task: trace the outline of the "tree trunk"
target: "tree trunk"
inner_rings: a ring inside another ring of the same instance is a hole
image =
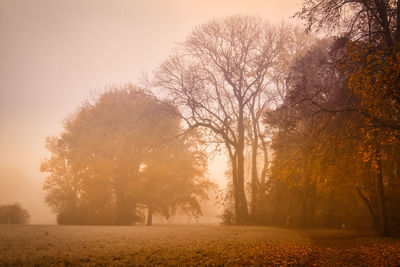
[[[306,225],[307,209],[307,197],[304,197],[302,200],[302,207],[301,218],[300,225],[301,227],[305,227]]]
[[[313,227],[314,227],[315,212],[317,204],[317,193],[315,183],[311,183],[310,185],[311,189],[311,195],[309,198],[308,212],[307,214],[308,216],[307,221],[307,225]]]
[[[265,188],[266,178],[268,170],[269,159],[268,154],[268,150],[265,146],[263,149],[264,160],[263,167],[261,174],[261,184],[260,182],[261,193],[264,194],[265,192]],[[263,145],[264,147],[264,144]]]
[[[379,1],[375,0],[375,5],[377,9],[377,14],[378,12],[380,26],[382,27],[383,33],[387,43],[388,47],[392,48],[394,44],[393,43],[393,39],[391,33],[391,31],[388,18],[387,9],[386,5],[383,1]]]
[[[367,207],[373,224],[373,228],[378,232],[380,227],[379,228],[380,223],[379,222],[378,217],[374,211],[373,207],[372,207],[371,203],[368,198],[364,195],[359,187],[356,187],[356,189],[360,197],[363,201],[364,203]]]
[[[231,164],[232,172],[232,177],[233,193],[235,209],[235,223],[237,223],[238,218],[237,220],[239,213],[240,215],[239,195],[238,191],[237,174],[237,154],[236,150],[234,154],[232,151],[232,147],[227,143],[225,143],[226,147],[227,148]]]
[[[237,153],[237,185],[239,201],[239,208],[240,212],[237,216],[237,223],[240,224],[246,223],[248,219],[248,213],[247,202],[245,194],[244,181],[244,123],[243,114],[244,110],[243,104],[239,104],[238,132],[238,145],[236,149]]]
[[[252,130],[251,128],[252,134],[252,162],[251,160],[252,165],[251,176],[252,176],[251,185],[251,218],[253,223],[260,223],[260,200],[259,189],[258,170],[257,165],[258,145],[259,141],[258,128],[258,119],[254,112],[254,107],[255,103],[254,102],[249,106],[252,122]]]
[[[147,221],[147,226],[151,226],[152,224],[152,220],[153,210],[152,208],[148,206]]]
[[[234,198],[235,210],[236,224],[238,221],[238,217],[239,217],[241,213],[240,206],[240,200],[239,202],[240,197],[238,188],[237,175],[237,157],[235,154],[231,160],[232,174],[233,189],[234,191]]]
[[[258,144],[257,135],[255,132],[252,148],[252,181],[251,185],[252,191],[251,211],[251,215],[253,222],[254,223],[255,223],[259,222],[259,200],[258,196],[259,196],[258,192],[258,188],[259,184],[257,170],[257,152]]]
[[[389,236],[388,227],[387,213],[386,208],[386,204],[384,192],[383,177],[382,169],[381,160],[379,155],[377,155],[378,173],[376,177],[377,177],[377,181],[378,197],[379,202],[380,222],[380,231],[379,235],[384,237]]]
[[[338,227],[338,225],[336,217],[336,210],[335,206],[336,202],[335,191],[333,190],[334,191],[330,191],[328,199],[328,207],[327,212],[324,218],[323,223],[323,227],[331,228],[334,227]]]
[[[116,197],[116,224],[119,225],[129,225],[131,222],[129,206],[125,197],[125,195],[123,191],[118,191]]]
[[[133,202],[127,190],[129,183],[132,178],[122,171],[115,177],[113,186],[115,191],[116,197],[116,219],[115,223],[118,225],[129,225],[136,221],[136,203]],[[120,170],[124,170],[124,165],[120,162],[118,166]],[[136,163],[135,166],[138,166]],[[138,171],[138,167],[136,168]]]
[[[396,41],[399,42],[400,40],[400,1],[397,1],[396,14]]]

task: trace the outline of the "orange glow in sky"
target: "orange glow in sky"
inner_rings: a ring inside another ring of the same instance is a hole
[[[87,0],[56,1],[52,0],[1,0],[0,5],[0,179],[0,203],[20,202],[32,215],[31,223],[55,223],[55,217],[44,202],[44,194],[42,186],[45,175],[39,172],[40,161],[47,155],[44,145],[46,136],[58,134],[62,130],[61,121],[76,109],[91,92],[110,85],[137,82],[143,72],[151,73],[169,54],[175,42],[183,41],[185,37],[194,27],[214,18],[240,13],[260,16],[273,21],[288,20],[299,8],[300,0],[293,0],[148,0],[121,1]],[[213,179],[223,185],[224,181],[224,169],[219,167],[222,164],[211,164],[210,172]]]

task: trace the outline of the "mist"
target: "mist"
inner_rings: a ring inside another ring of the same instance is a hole
[[[0,265],[13,265],[226,266],[396,266],[400,261],[400,35],[400,1],[334,0],[252,0],[190,1],[178,0],[122,1],[95,0],[51,1],[5,0],[0,5]]]
[[[45,194],[42,189],[45,175],[39,172],[40,163],[48,154],[44,147],[46,137],[60,133],[62,128],[62,121],[77,109],[86,98],[90,97],[91,93],[112,85],[140,81],[144,73],[150,74],[169,53],[176,42],[182,41],[195,26],[215,17],[244,12],[262,16],[277,21],[289,19],[296,9],[299,1],[199,1],[120,1],[116,3],[109,1],[1,1],[0,6],[0,103],[0,144],[2,148],[0,152],[0,203],[4,204],[18,202],[29,210],[32,224],[55,223],[55,217],[44,202]],[[226,184],[224,173],[226,166],[226,160],[221,155],[217,163],[210,162],[210,177],[223,188]]]

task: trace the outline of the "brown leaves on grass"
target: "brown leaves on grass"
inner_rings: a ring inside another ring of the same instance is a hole
[[[317,234],[313,232],[297,231],[268,227],[234,227],[200,226],[112,227],[86,226],[4,226],[0,227],[0,266],[7,265],[41,265],[106,266],[112,265],[125,266],[285,266],[361,266],[397,266],[400,262],[400,241],[396,239],[361,238],[354,233],[347,231],[325,231]]]
[[[396,244],[392,243],[374,244],[362,245],[351,247],[342,247],[338,246],[334,247],[326,247],[319,245],[313,246],[309,264],[317,266],[358,266],[398,266],[400,263],[400,245],[398,241]]]
[[[400,263],[400,240],[388,238],[377,238],[365,236],[352,231],[330,230],[312,230],[307,233],[313,241],[312,252],[310,259],[310,265],[323,266],[330,266],[334,265],[339,266],[398,266]]]

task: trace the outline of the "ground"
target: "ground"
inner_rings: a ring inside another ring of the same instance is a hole
[[[174,265],[215,266],[247,265],[268,266],[274,265],[317,266],[333,265],[338,266],[348,265],[377,266],[396,266],[400,264],[400,239],[381,239],[358,234],[354,231],[338,230],[311,230],[287,229],[268,227],[228,227],[213,225],[190,225],[184,226],[158,225],[150,227],[142,226],[56,226],[24,225],[20,226],[0,225],[0,266],[43,265],[95,265],[99,266],[112,265],[124,266],[128,265],[141,266]]]

